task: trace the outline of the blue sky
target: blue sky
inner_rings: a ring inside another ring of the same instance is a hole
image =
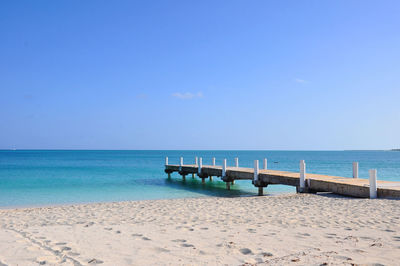
[[[103,1],[2,1],[0,5],[0,148],[87,149],[290,149],[312,150],[325,149],[388,149],[400,146],[400,5],[398,1]]]

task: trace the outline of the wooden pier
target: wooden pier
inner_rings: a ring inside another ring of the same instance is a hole
[[[333,192],[337,194],[355,197],[372,198],[400,198],[400,182],[382,181],[377,181],[377,172],[374,168],[369,171],[369,179],[364,179],[358,178],[358,163],[353,163],[353,178],[323,175],[306,173],[306,166],[304,161],[300,161],[299,172],[292,172],[272,170],[267,169],[267,161],[265,158],[263,164],[263,169],[259,169],[259,164],[258,160],[254,160],[254,168],[239,167],[238,161],[235,157],[235,167],[227,167],[227,162],[224,158],[222,166],[215,165],[215,158],[212,159],[212,165],[203,165],[202,158],[195,159],[195,164],[184,165],[182,156],[179,164],[175,165],[168,164],[168,158],[166,158],[165,167],[165,171],[169,177],[174,172],[179,173],[185,181],[187,175],[191,174],[193,178],[197,175],[204,182],[208,177],[211,182],[213,177],[220,177],[226,184],[226,188],[229,190],[236,180],[251,180],[253,185],[258,188],[258,194],[263,196],[263,188],[275,184],[294,186],[297,192],[302,193]]]

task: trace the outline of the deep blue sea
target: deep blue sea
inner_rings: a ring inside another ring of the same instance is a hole
[[[359,178],[368,178],[368,169],[374,168],[378,170],[378,179],[400,181],[400,152],[388,151],[152,151],[138,151],[40,150],[1,150],[0,155],[0,207],[39,206],[78,203],[175,198],[213,196],[218,197],[228,197],[256,195],[257,189],[251,185],[251,181],[239,181],[233,186],[231,191],[225,190],[225,184],[218,178],[203,185],[199,179],[187,178],[185,183],[177,173],[173,174],[172,179],[168,180],[164,170],[165,157],[169,156],[169,164],[178,164],[180,155],[184,157],[184,164],[194,163],[195,156],[203,157],[203,164],[211,164],[211,158],[216,156],[219,166],[224,158],[228,158],[228,166],[234,164],[234,158],[239,157],[240,166],[253,167],[253,160],[258,159],[268,158],[268,168],[278,170],[299,171],[299,160],[304,159],[307,165],[307,172],[348,177],[352,177],[352,161],[359,161]],[[270,194],[294,192],[294,188],[285,186],[274,185],[267,188],[265,192]]]

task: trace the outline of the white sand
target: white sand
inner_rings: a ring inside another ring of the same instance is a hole
[[[376,200],[344,198],[340,197],[302,194],[294,195],[239,198],[209,198],[124,202],[10,210],[0,210],[0,265],[36,265],[40,263],[47,265],[143,265],[185,264],[196,265],[210,264],[215,265],[223,264],[238,265],[246,263],[253,264],[283,265],[288,264],[300,265],[373,264],[400,265],[400,201],[380,199]]]

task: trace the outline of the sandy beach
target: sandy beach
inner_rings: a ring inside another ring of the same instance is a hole
[[[377,200],[348,198],[331,195],[294,194],[275,196],[230,198],[203,198],[105,203],[67,206],[0,210],[0,265],[99,265],[240,265],[244,264],[275,265],[291,264],[296,265],[398,265],[400,260],[400,205],[398,200],[376,199]]]

